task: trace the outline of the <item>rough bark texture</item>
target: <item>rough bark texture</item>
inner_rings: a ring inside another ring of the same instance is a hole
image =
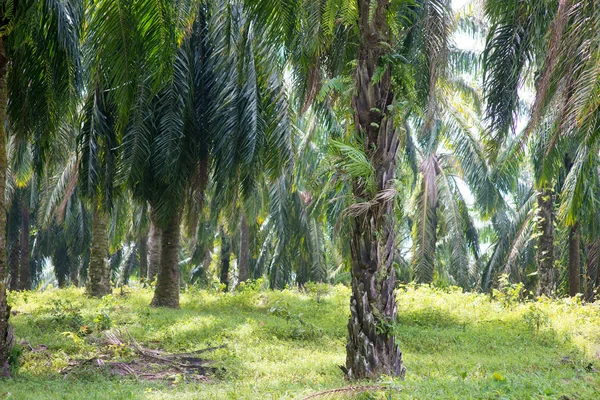
[[[228,291],[229,287],[229,271],[230,265],[231,245],[229,236],[225,232],[223,226],[220,227],[221,245],[221,260],[220,279],[220,283],[225,285],[225,291]]]
[[[20,249],[20,241],[18,235],[15,239],[15,241],[10,248],[9,259],[10,277],[9,286],[10,290],[18,290],[19,286],[19,271]]]
[[[7,302],[7,283],[8,276],[6,250],[6,225],[7,221],[5,196],[7,163],[6,148],[7,137],[5,129],[7,97],[7,84],[6,79],[7,67],[7,63],[5,43],[5,38],[0,35],[0,195],[0,228],[0,377],[9,375],[8,358],[11,352],[15,339],[12,331],[12,327],[9,322],[10,308]]]
[[[244,282],[248,280],[249,273],[249,269],[248,265],[249,261],[249,254],[250,236],[249,227],[246,218],[244,214],[242,214],[240,224],[240,243],[238,261],[238,283]]]
[[[550,190],[546,189],[538,192],[537,197],[538,212],[537,219],[537,229],[539,234],[537,243],[538,247],[536,257],[538,278],[537,296],[545,295],[550,297],[554,294],[555,288],[554,253],[554,239],[553,216],[553,198]]]
[[[94,206],[94,211],[92,219],[92,242],[90,256],[90,261],[88,269],[88,277],[86,290],[89,295],[95,297],[101,297],[111,293],[110,272],[110,268],[107,260],[108,254],[108,216],[101,206]]]
[[[161,253],[161,230],[157,227],[151,212],[151,222],[149,236],[149,242],[148,269],[147,274],[148,278],[148,282],[154,282],[155,277],[158,273],[159,269]]]
[[[145,282],[147,278],[148,268],[148,237],[144,234],[140,239],[138,250],[139,261],[140,279],[141,282]]]
[[[30,214],[28,208],[24,203],[21,210],[21,236],[20,245],[21,243],[20,258],[19,283],[19,290],[30,290],[31,286],[30,267]]]
[[[600,240],[598,239],[594,241],[586,244],[587,263],[586,266],[585,289],[585,298],[587,302],[592,302],[595,300],[597,287],[600,257]]]
[[[155,291],[151,305],[157,307],[164,307],[179,308],[179,288],[180,284],[179,277],[179,250],[180,228],[180,216],[179,212],[174,212],[167,226],[161,231],[161,247],[160,262]]]
[[[580,285],[580,231],[578,228],[578,224],[577,224],[570,228],[569,237],[569,296],[575,296],[581,292]]]
[[[392,263],[395,246],[393,202],[380,198],[369,209],[353,217],[351,245],[352,267],[352,295],[350,305],[351,314],[348,325],[347,357],[345,371],[350,379],[373,378],[381,374],[403,376],[405,369],[402,364],[401,352],[396,344],[391,328],[396,319],[397,307],[394,294],[395,278]],[[393,102],[390,71],[388,66],[377,83],[373,83],[373,77],[381,63],[381,59],[390,47],[390,36],[387,15],[388,0],[358,0],[361,43],[356,75],[356,94],[353,100],[354,117],[357,133],[364,141],[364,149],[375,169],[377,192],[393,188],[397,149],[399,144],[390,109]],[[357,180],[353,185],[353,191],[356,198],[371,200],[376,196]]]

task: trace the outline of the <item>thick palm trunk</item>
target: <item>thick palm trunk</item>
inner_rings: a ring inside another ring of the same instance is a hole
[[[8,276],[6,250],[6,228],[7,224],[5,192],[6,188],[6,180],[7,164],[6,147],[7,137],[5,129],[7,97],[7,86],[6,81],[7,63],[5,43],[6,39],[3,35],[0,35],[0,211],[0,253],[0,377],[9,375],[8,358],[15,340],[9,320],[10,312],[10,307],[7,302],[7,283]]]
[[[580,232],[578,228],[578,224],[577,224],[570,228],[569,237],[569,293],[570,297],[578,295],[581,291],[580,286]]]
[[[18,235],[10,249],[9,258],[10,278],[10,282],[9,286],[10,290],[18,290],[19,286],[19,271],[20,249],[20,241]]]
[[[595,300],[598,277],[600,257],[600,240],[596,240],[586,244],[586,248],[587,262],[586,266],[585,289],[585,298],[587,302],[592,302]]]
[[[371,378],[383,374],[397,376],[404,376],[400,349],[395,342],[392,327],[396,320],[397,306],[394,293],[395,278],[392,264],[395,246],[393,202],[381,198],[366,211],[354,217],[352,224],[351,251],[352,261],[352,295],[350,305],[351,315],[348,324],[349,335],[347,343],[346,374],[353,379]],[[392,188],[396,164],[396,155],[399,143],[391,112],[394,97],[391,88],[391,74],[388,66],[375,84],[373,78],[381,64],[382,58],[391,46],[387,12],[389,0],[358,0],[361,45],[356,74],[356,93],[352,103],[357,134],[364,139],[364,149],[375,169],[378,192]],[[356,180],[353,185],[354,197],[367,200],[376,196]]]
[[[240,243],[238,261],[238,283],[244,282],[248,280],[249,270],[248,266],[249,260],[249,253],[250,237],[249,227],[246,218],[247,217],[242,213],[240,224]]]
[[[147,278],[148,268],[148,237],[144,234],[140,239],[138,249],[139,262],[140,278],[140,282],[145,282]]]
[[[31,286],[30,267],[30,217],[29,210],[26,204],[23,204],[21,211],[21,241],[20,259],[19,282],[19,290],[30,290]]]
[[[161,253],[161,230],[157,226],[155,222],[155,218],[151,212],[151,222],[149,236],[149,240],[148,269],[147,274],[148,278],[148,282],[154,282],[155,277],[158,273],[159,269]]]
[[[90,256],[90,261],[88,269],[88,279],[86,289],[89,295],[95,297],[101,297],[111,293],[110,274],[110,268],[107,260],[108,252],[108,215],[100,205],[94,205],[94,210],[92,218],[92,242]]]
[[[229,287],[229,275],[230,261],[231,249],[230,240],[229,236],[225,233],[223,225],[220,227],[221,245],[221,260],[220,279],[220,283],[225,285],[225,291],[228,291]]]
[[[155,291],[151,305],[158,307],[166,307],[179,308],[179,288],[180,284],[179,277],[179,257],[180,219],[179,212],[174,212],[167,226],[162,230],[161,239],[161,247],[160,262]]]
[[[552,296],[555,290],[554,253],[554,239],[553,216],[553,202],[551,190],[545,189],[537,193],[538,214],[537,229],[539,234],[537,243],[538,247],[536,256],[538,279],[537,296],[541,295]]]

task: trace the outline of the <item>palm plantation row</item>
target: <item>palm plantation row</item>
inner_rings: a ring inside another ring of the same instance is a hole
[[[0,194],[0,205],[7,210],[0,217],[0,291],[0,366],[7,359],[14,336],[8,320],[7,290],[29,290],[44,283],[44,267],[50,259],[59,287],[85,285],[88,294],[100,298],[135,275],[146,284],[156,284],[152,306],[178,307],[181,285],[221,283],[226,291],[250,279],[266,278],[272,289],[315,282],[343,282],[353,286],[345,373],[352,378],[403,374],[401,354],[391,333],[397,310],[394,294],[397,280],[460,286],[466,290],[485,291],[506,283],[521,283],[533,295],[583,295],[592,302],[598,287],[600,236],[596,203],[600,197],[598,169],[598,20],[600,11],[593,1],[484,1],[455,6],[449,0],[219,0],[155,1],[13,0],[0,5]]]

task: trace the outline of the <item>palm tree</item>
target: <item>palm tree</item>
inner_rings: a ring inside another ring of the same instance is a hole
[[[372,168],[372,180],[357,176],[351,185],[354,204],[349,214],[352,281],[351,313],[347,349],[346,374],[353,378],[371,377],[381,374],[401,375],[403,370],[401,359],[391,328],[396,312],[393,289],[395,280],[392,263],[396,253],[394,234],[394,180],[397,152],[400,144],[396,122],[406,117],[400,105],[415,92],[418,101],[428,113],[427,132],[435,114],[435,96],[430,96],[430,85],[435,83],[443,69],[443,57],[447,43],[449,2],[423,0],[413,4],[397,1],[327,1],[321,6],[313,2],[297,0],[280,7],[278,2],[269,0],[248,1],[253,13],[286,48],[306,110],[313,104],[326,79],[338,76],[354,77],[354,95],[351,102],[353,115],[347,140],[352,148],[359,148]],[[407,57],[413,57],[417,66],[411,73]]]
[[[9,115],[9,129],[24,134],[33,134],[36,141],[36,148],[40,149],[37,158],[43,158],[45,149],[49,143],[52,132],[56,130],[62,114],[70,109],[77,81],[75,78],[79,71],[79,25],[82,19],[82,3],[76,0],[39,2],[30,0],[3,2],[0,8],[0,193],[5,194],[7,163],[6,149],[7,145],[6,122]],[[5,233],[6,229],[6,215],[3,211],[0,215],[0,368],[8,375],[7,360],[14,339],[8,321],[10,308],[6,302],[6,282],[7,274]],[[5,196],[0,195],[0,209],[6,209]]]

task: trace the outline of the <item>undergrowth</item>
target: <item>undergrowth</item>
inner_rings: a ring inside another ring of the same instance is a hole
[[[179,310],[149,308],[152,293],[149,289],[131,288],[100,300],[86,298],[81,289],[48,290],[43,292],[11,293],[9,298],[16,313],[12,318],[18,340],[18,368],[14,378],[0,382],[0,399],[53,399],[57,398],[114,399],[261,399],[302,398],[316,392],[348,386],[339,367],[345,362],[345,341],[350,291],[344,287],[311,287],[307,290],[261,291],[258,286],[249,285],[235,294],[193,289],[183,292]],[[330,396],[371,399],[596,399],[600,389],[600,304],[582,305],[578,299],[524,301],[517,296],[502,295],[493,300],[489,295],[463,293],[454,289],[436,289],[408,285],[397,290],[398,321],[389,327],[396,335],[408,371],[404,382],[386,377],[376,384],[390,389],[360,393],[336,392]],[[205,353],[215,371],[208,382],[194,382],[176,374],[159,382],[116,377],[93,370],[79,370],[66,375],[62,373],[73,361],[108,355],[114,360],[128,360],[133,356],[128,349],[104,346],[100,339],[105,331],[122,329],[146,347],[175,353],[217,347],[214,351]]]

